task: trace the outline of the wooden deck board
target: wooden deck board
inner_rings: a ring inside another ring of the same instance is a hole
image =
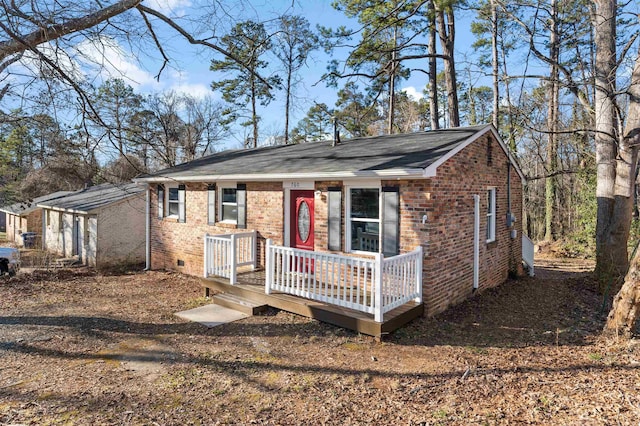
[[[234,294],[260,304],[265,304],[275,308],[283,310],[376,337],[381,337],[390,333],[423,314],[423,305],[412,302],[399,307],[389,312],[384,315],[384,322],[378,323],[374,321],[373,315],[342,307],[274,291],[270,295],[265,294],[265,275],[264,270],[251,272],[243,273],[238,275],[238,284],[230,285],[229,280],[224,278],[212,277],[200,279],[204,288]]]

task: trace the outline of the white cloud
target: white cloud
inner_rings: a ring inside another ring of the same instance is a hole
[[[168,74],[168,78],[164,78],[161,85],[163,91],[172,91],[185,94],[201,99],[205,98],[207,96],[211,96],[218,97],[207,84],[199,82],[194,82],[189,73],[183,70],[171,70]]]
[[[97,41],[87,41],[80,44],[77,49],[80,54],[75,60],[81,61],[84,67],[105,79],[114,78],[123,78],[133,87],[138,88],[141,86],[157,86],[157,83],[151,73],[141,68],[136,59],[122,49],[116,40],[103,37]]]
[[[188,8],[192,6],[191,0],[145,0],[145,6],[155,9],[165,14],[176,15],[184,15],[184,9]]]
[[[194,84],[187,83],[183,84],[172,85],[169,89],[179,93],[187,94],[200,99],[210,96],[214,95],[214,92],[210,88],[203,84],[196,83]]]
[[[422,90],[418,91],[415,87],[411,86],[407,86],[409,87],[402,88],[401,91],[405,92],[411,100],[418,101],[424,98],[424,93],[423,95]]]

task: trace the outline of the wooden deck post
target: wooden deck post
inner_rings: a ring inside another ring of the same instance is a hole
[[[422,303],[423,293],[423,260],[424,262],[423,255],[423,247],[420,245],[418,248],[419,255],[419,259],[416,266],[416,291],[419,296],[414,299],[416,303]]]
[[[208,266],[209,261],[208,244],[208,238],[209,234],[205,233],[203,240],[204,240],[204,246],[203,255],[204,257],[203,262],[204,278],[208,277]]]
[[[252,239],[253,249],[252,247],[253,253],[253,264],[252,269],[254,272],[257,268],[258,264],[258,254],[257,235],[257,231],[253,229],[253,235]]]
[[[384,255],[381,253],[377,253],[375,256],[375,277],[374,286],[375,284],[374,292],[375,296],[374,305],[374,320],[379,323],[383,322],[382,284],[383,282],[383,269]]]
[[[233,285],[237,284],[237,265],[236,242],[236,235],[231,233],[230,240],[230,275],[229,279],[231,284]]]
[[[273,257],[271,249],[272,241],[271,239],[267,239],[265,249],[265,266],[266,270],[265,279],[265,294],[271,294],[271,286],[273,279],[274,268],[273,267]]]

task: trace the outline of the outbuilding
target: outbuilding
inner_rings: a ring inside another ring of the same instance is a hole
[[[6,218],[6,231],[7,239],[15,243],[19,246],[23,246],[25,241],[23,234],[28,233],[27,244],[35,248],[41,248],[41,237],[42,209],[38,207],[38,203],[49,201],[73,193],[70,191],[58,191],[53,193],[15,203],[11,205],[0,207],[0,211],[4,213]]]
[[[144,187],[134,184],[112,184],[108,183],[90,187],[63,197],[42,202],[37,205],[43,209],[42,220],[40,225],[44,236],[43,248],[65,257],[75,257],[84,264],[97,267],[106,267],[118,264],[133,264],[143,262],[145,257],[145,210]]]

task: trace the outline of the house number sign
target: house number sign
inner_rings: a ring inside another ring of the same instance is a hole
[[[314,182],[312,181],[285,181],[287,182],[283,182],[283,187],[287,189],[296,190],[310,190],[314,189]]]

